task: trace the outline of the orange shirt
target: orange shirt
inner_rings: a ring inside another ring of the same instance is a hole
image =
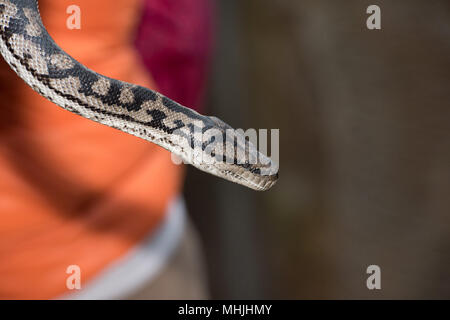
[[[106,266],[121,256],[156,227],[163,217],[169,201],[179,192],[183,168],[173,164],[167,151],[155,145],[72,114],[47,101],[25,85],[2,60],[0,66],[0,299],[41,299],[54,298],[68,292],[66,285],[68,265],[78,265],[81,269],[83,282],[88,281]],[[69,30],[66,26],[67,15],[66,8],[74,2],[66,0],[39,0],[40,10],[45,25],[56,42],[72,56],[93,70],[110,77],[152,88],[154,84],[142,65],[131,44],[140,6],[140,0],[77,0],[76,4],[81,8],[81,30]]]

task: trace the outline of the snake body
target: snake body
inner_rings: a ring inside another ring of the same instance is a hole
[[[52,39],[43,25],[39,12],[37,0],[0,0],[0,52],[12,69],[34,90],[57,105],[80,116],[117,129],[154,143],[172,152],[186,162],[204,171],[256,190],[266,190],[273,186],[278,177],[278,166],[267,157],[258,151],[255,145],[218,118],[202,115],[173,101],[157,92],[135,85],[103,76],[85,67],[61,49]]]

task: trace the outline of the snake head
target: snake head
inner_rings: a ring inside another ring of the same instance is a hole
[[[270,189],[276,182],[278,178],[278,165],[257,148],[257,132],[253,129],[245,131],[241,129],[236,130],[221,120],[215,117],[207,117],[212,124],[209,129],[203,132],[201,148],[194,159],[193,165],[200,169],[234,182],[259,191],[264,191]]]

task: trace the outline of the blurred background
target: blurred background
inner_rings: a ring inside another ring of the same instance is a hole
[[[264,193],[253,192],[189,168],[185,191],[189,211],[201,235],[207,260],[209,281],[213,298],[286,298],[290,299],[331,298],[450,298],[450,2],[443,0],[422,1],[306,0],[216,0],[216,44],[213,68],[209,84],[208,111],[238,128],[280,128],[280,179],[273,189]],[[368,30],[366,8],[373,3],[381,7],[382,30]],[[366,268],[372,264],[381,266],[381,290],[368,291]]]
[[[190,107],[198,107],[203,92],[206,103],[201,112],[218,117],[236,128],[280,129],[280,179],[270,191],[259,193],[206,174],[188,166],[183,190],[190,218],[198,231],[206,261],[207,282],[212,299],[307,299],[450,298],[450,2],[446,0],[347,1],[325,0],[173,0],[147,1],[143,11],[139,0],[74,0],[81,8],[82,30],[67,30],[67,8],[71,1],[41,0],[42,19],[57,43],[90,68],[119,79],[157,88]],[[129,252],[161,224],[169,201],[178,194],[183,176],[182,168],[172,164],[167,153],[156,146],[72,115],[33,93],[2,60],[0,71],[0,227],[0,298],[54,298],[66,292],[66,265],[78,264],[86,277],[91,279]],[[179,294],[192,277],[192,263],[169,269],[164,286]],[[141,12],[147,24],[141,31],[140,47],[150,72],[146,74],[132,45]],[[381,30],[368,30],[366,9],[376,3],[381,9]],[[367,269],[371,264],[381,267],[381,290],[367,290]],[[211,41],[215,44],[207,82],[205,78]],[[158,286],[151,297],[161,297]],[[182,276],[172,281],[177,269]],[[128,277],[114,277],[115,283]],[[212,20],[214,33],[208,29]]]

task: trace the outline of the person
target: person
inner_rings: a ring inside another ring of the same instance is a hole
[[[196,299],[208,297],[200,246],[194,229],[189,221],[181,194],[184,168],[172,162],[170,153],[153,144],[83,118],[57,107],[28,88],[2,60],[0,76],[0,299],[90,299],[151,298]],[[96,0],[77,0],[80,11],[80,29],[68,29],[66,20],[70,17],[66,10],[73,3],[68,0],[39,0],[42,20],[50,34],[63,49],[80,62],[99,73],[117,79],[154,89],[188,106],[199,106],[204,91],[211,40],[211,7],[207,0],[177,0],[176,4],[165,0]]]

